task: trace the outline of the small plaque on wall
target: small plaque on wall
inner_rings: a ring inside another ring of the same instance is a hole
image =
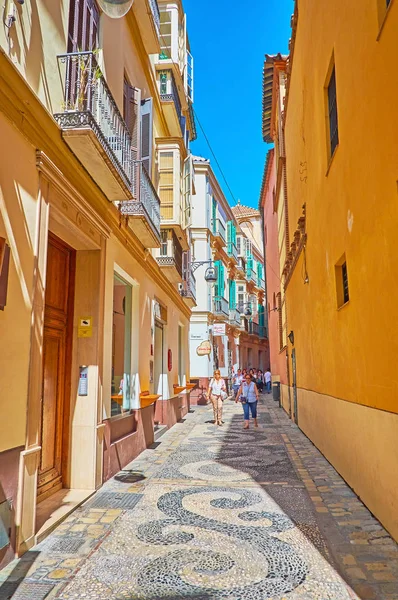
[[[90,317],[80,317],[78,323],[78,337],[81,338],[88,338],[92,337],[93,329],[93,319],[90,315]]]

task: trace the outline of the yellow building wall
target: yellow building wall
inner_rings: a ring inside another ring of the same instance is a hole
[[[396,115],[398,79],[391,76],[391,65],[398,61],[398,4],[393,2],[381,33],[377,2],[364,0],[360,12],[354,3],[301,0],[286,116],[286,144],[290,239],[306,202],[307,257],[308,285],[303,282],[303,259],[301,255],[286,291],[288,328],[294,332],[297,361],[298,424],[393,535],[398,538],[397,442],[398,436],[398,384],[396,361],[398,354],[398,323],[395,317],[398,298],[398,256],[396,251],[398,126]],[[328,153],[328,129],[325,99],[325,88],[333,57],[335,62],[339,129],[339,145],[331,162]],[[337,302],[335,264],[346,254],[350,301],[339,310]]]
[[[302,387],[380,409],[397,412],[398,379],[396,375],[396,357],[398,353],[398,324],[395,317],[398,294],[398,255],[396,251],[396,224],[398,220],[397,185],[398,123],[396,117],[397,77],[391,77],[390,65],[398,59],[396,32],[398,28],[398,6],[393,3],[381,37],[377,42],[379,27],[376,1],[367,0],[360,11],[341,0],[332,4],[325,0],[315,3],[305,0],[301,2],[287,111],[286,136],[288,169],[289,221],[291,237],[301,214],[302,201],[307,201],[307,264],[310,283],[304,287],[302,277],[295,277],[288,287],[289,327],[294,329],[297,347],[303,344],[311,351],[312,361],[299,361],[298,378]],[[327,137],[324,88],[333,52],[335,60],[340,143],[328,170]],[[345,252],[347,261],[350,303],[337,311],[335,265]],[[300,167],[302,161],[306,161],[308,178],[301,182]]]
[[[35,164],[35,151],[0,112],[0,140],[7,140],[7,151],[2,152],[0,164],[0,236],[5,238],[11,249],[7,305],[0,313],[0,451],[19,446],[25,443],[30,341],[35,240],[36,238],[38,175]],[[6,145],[2,144],[3,151]]]

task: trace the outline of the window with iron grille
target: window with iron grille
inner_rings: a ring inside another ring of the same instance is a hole
[[[343,294],[344,303],[348,302],[349,300],[348,278],[347,270],[347,266],[346,262],[344,262],[341,269],[342,271]]]
[[[338,122],[337,103],[337,98],[336,79],[335,68],[334,66],[332,72],[327,89],[328,105],[329,130],[330,142],[330,155],[332,156],[339,142]]]
[[[343,255],[336,265],[335,268],[336,281],[337,303],[338,308],[340,308],[350,301],[350,297],[347,264],[345,255]]]

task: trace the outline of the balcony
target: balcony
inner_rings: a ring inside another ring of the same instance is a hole
[[[264,278],[260,277],[257,277],[257,285],[256,283],[258,289],[264,290],[265,288],[265,282]]]
[[[139,200],[128,201],[124,201],[119,204],[119,208],[121,213],[134,220],[134,232],[146,248],[159,247],[160,243],[160,201],[158,195],[146,170],[142,163],[136,163],[136,173],[135,182],[138,189],[138,196]]]
[[[229,308],[228,301],[224,298],[220,296],[215,296],[214,301],[214,315],[220,317],[227,320],[229,319]]]
[[[130,134],[97,63],[93,52],[77,52],[58,56],[59,67],[64,76],[64,97],[63,112],[54,114],[54,117],[62,129],[63,138],[110,201],[130,200],[133,196],[134,182],[134,162],[131,150],[132,142]]]
[[[259,336],[259,327],[258,323],[252,322],[254,321],[249,321],[248,324],[248,333],[254,335]]]
[[[121,207],[123,213],[132,217],[131,227],[147,247],[159,247],[159,199],[148,177],[134,159],[132,151],[132,141],[130,133],[107,85],[93,52],[77,52],[58,56],[58,61],[63,81],[64,95],[63,112],[54,114],[54,117],[62,129],[62,137],[109,200],[113,202],[127,202]]]
[[[158,72],[158,84],[160,96],[167,123],[169,127],[171,137],[176,137],[180,138],[185,136],[186,124],[186,119],[183,113],[180,98],[172,69],[163,69]]]
[[[246,278],[248,282],[252,282],[256,284],[257,284],[257,275],[254,269],[248,268],[246,268]]]
[[[135,0],[133,7],[133,11],[135,15],[137,23],[140,29],[141,35],[144,45],[147,54],[158,54],[160,51],[160,13],[157,0]]]
[[[267,334],[266,327],[263,325],[259,325],[259,337],[265,339],[267,338]]]
[[[237,306],[235,309],[230,309],[229,312],[229,320],[230,324],[234,326],[239,327],[241,326],[241,312]]]
[[[161,235],[161,246],[159,255],[156,258],[158,263],[165,275],[171,282],[176,284],[182,282],[183,274],[183,253],[181,245],[178,240],[178,239],[173,230],[162,230]]]
[[[236,268],[239,276],[240,274],[241,279],[245,279],[246,275],[246,262],[244,258],[242,257],[238,257]]]
[[[229,241],[227,244],[227,251],[228,257],[232,259],[235,263],[235,264],[238,263],[238,255],[237,248],[235,244],[235,243]]]
[[[212,220],[212,233],[215,238],[218,239],[222,246],[226,246],[226,229],[224,223],[219,219],[214,219],[216,220]]]
[[[183,280],[181,289],[180,293],[187,305],[191,307],[191,308],[197,305],[196,300],[196,280],[190,267],[188,267],[187,271],[183,273]]]

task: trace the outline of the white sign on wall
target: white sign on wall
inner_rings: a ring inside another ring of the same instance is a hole
[[[224,323],[215,323],[213,326],[213,336],[225,336],[226,334],[226,324]]]

